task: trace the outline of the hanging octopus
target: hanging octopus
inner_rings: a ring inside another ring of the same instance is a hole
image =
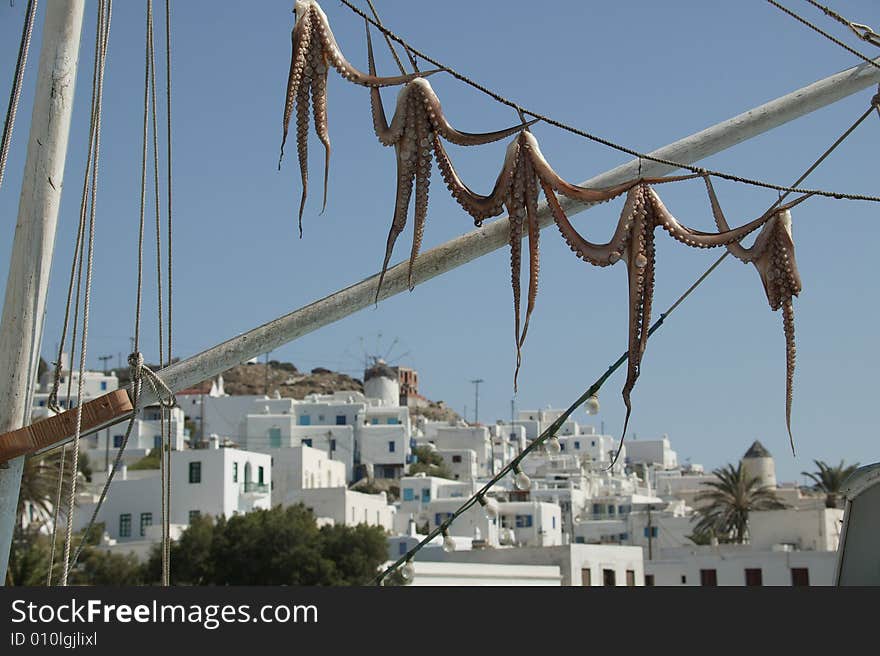
[[[323,210],[326,206],[330,151],[330,143],[327,116],[327,92],[326,87],[329,68],[335,68],[343,78],[355,84],[373,87],[399,85],[411,80],[416,74],[385,77],[378,77],[374,74],[367,75],[358,70],[345,59],[330,28],[326,15],[315,0],[296,0],[294,11],[296,17],[292,35],[292,51],[283,120],[283,134],[279,164],[280,169],[291,116],[296,111],[297,145],[302,184],[302,193],[299,211],[299,232],[302,237],[302,217],[307,196],[308,176],[308,130],[310,97],[313,108],[315,131],[325,150]],[[437,71],[428,71],[421,75],[429,75]]]
[[[746,248],[737,243],[727,245],[729,252],[743,262],[753,264],[759,273],[771,310],[776,311],[783,308],[783,326],[786,344],[786,425],[793,454],[795,449],[791,426],[791,413],[793,397],[793,383],[796,355],[794,317],[792,298],[798,295],[803,287],[795,259],[794,245],[792,237],[790,208],[810,196],[806,195],[789,204],[772,210],[773,214],[758,235],[752,247]],[[706,181],[715,220],[719,230],[727,230],[728,226],[708,177]]]
[[[433,157],[449,159],[442,144],[441,137],[457,145],[468,146],[480,145],[498,141],[522,129],[522,125],[487,133],[474,133],[462,132],[452,127],[445,117],[439,100],[427,79],[416,76],[399,91],[395,111],[390,124],[387,120],[379,91],[375,86],[371,88],[371,107],[375,133],[382,145],[395,147],[397,174],[395,207],[376,294],[377,301],[396,240],[406,226],[411,198],[415,186],[414,231],[408,271],[408,286],[413,289],[413,265],[421,247],[427,213],[430,178]],[[370,75],[376,74],[370,33],[367,29],[367,42]]]
[[[668,211],[651,185],[696,178],[699,174],[653,179],[637,179],[610,188],[590,189],[568,183],[555,172],[541,153],[537,140],[530,132],[523,130],[508,148],[504,165],[491,193],[485,196],[475,193],[462,183],[448,158],[437,156],[441,171],[454,197],[478,223],[507,209],[517,345],[517,372],[521,361],[521,350],[537,293],[539,264],[537,203],[539,186],[543,192],[554,221],[571,249],[580,259],[597,266],[610,266],[621,260],[626,263],[629,280],[629,326],[627,375],[622,394],[627,411],[622,436],[625,434],[631,412],[631,393],[638,378],[650,328],[655,274],[655,228],[662,227],[676,240],[690,247],[705,248],[733,245],[771,220],[777,211],[789,208],[802,201],[803,197],[784,207],[767,213],[736,229],[719,226],[720,233],[705,233],[684,226]],[[625,193],[627,198],[612,238],[606,244],[594,244],[583,238],[570,223],[556,194],[583,203],[605,202]],[[519,332],[521,241],[525,222],[528,227],[530,270],[528,302],[523,333]]]

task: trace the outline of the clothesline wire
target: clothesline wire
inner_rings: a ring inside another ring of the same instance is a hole
[[[828,16],[850,29],[858,38],[876,46],[880,46],[880,36],[876,33],[869,26],[851,21],[847,19],[835,11],[813,0],[805,0],[810,4],[824,12]]]
[[[523,114],[530,116],[543,122],[586,139],[634,157],[703,175],[709,175],[717,178],[782,192],[792,192],[841,199],[880,202],[880,197],[823,190],[804,189],[776,184],[715,170],[708,169],[647,154],[577,128],[522,106],[470,78],[419,50],[348,0],[339,0],[343,5],[375,27],[388,38],[399,43],[410,53],[417,56],[459,80],[497,101]],[[877,63],[870,60],[873,65],[880,67]]]
[[[2,135],[0,139],[0,186],[2,186],[17,110],[20,99],[25,69],[29,51],[37,6],[37,0],[29,0],[21,37],[13,82]]]

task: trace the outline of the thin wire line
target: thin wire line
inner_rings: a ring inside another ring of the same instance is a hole
[[[763,181],[674,161],[641,152],[579,129],[532,110],[527,109],[420,51],[392,31],[377,22],[348,0],[340,0],[342,4],[374,26],[393,40],[399,43],[410,52],[468,85],[489,96],[498,102],[543,122],[636,158],[640,158],[702,175],[709,175],[722,179],[777,191],[808,194],[839,199],[857,200],[873,202],[880,202],[880,197],[823,190],[805,189],[783,186]]]
[[[15,73],[2,135],[0,142],[0,188],[2,186],[17,110],[20,98],[31,39],[37,4],[37,0],[29,0],[26,12],[16,65]]]
[[[785,13],[823,36],[874,67],[880,69],[880,64],[868,57],[864,55],[835,37],[789,9],[774,0],[767,0],[769,3]]]
[[[507,474],[518,470],[519,464],[530,452],[555,435],[559,429],[573,412],[591,396],[597,394],[604,382],[628,359],[629,350],[622,355],[570,406],[542,433],[483,487],[450,516],[416,545],[375,578],[374,583],[381,584],[385,578],[402,564],[412,559],[415,554],[436,537],[445,533],[450,525],[462,514],[479,502],[491,488]],[[687,289],[660,315],[647,332],[648,339],[660,328],[668,317],[714,272],[725,258],[730,254],[726,248],[724,253]],[[799,178],[795,185],[801,182],[864,121],[874,108],[871,107],[827,149]],[[621,436],[620,446],[612,462],[611,467],[617,462],[625,436]],[[781,204],[785,197],[781,195],[768,212]]]
[[[807,0],[808,3],[821,10],[827,15],[847,27],[859,38],[875,46],[880,46],[880,35],[874,32],[873,29],[866,25],[852,22],[833,10],[826,6],[822,5],[814,0]]]
[[[171,79],[171,27],[170,6],[171,0],[165,0],[166,54],[166,90],[167,182],[167,238],[168,246],[167,277],[168,281],[167,304],[167,328],[168,332],[167,343],[168,352],[167,363],[172,363],[172,238],[172,170]],[[166,542],[164,546],[168,565],[168,581],[170,585],[170,529],[171,477],[171,437],[169,424],[169,429],[167,451],[163,451],[163,456],[166,460],[166,477],[167,511],[165,519],[165,530]]]

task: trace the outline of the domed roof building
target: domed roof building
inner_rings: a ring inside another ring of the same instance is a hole
[[[748,477],[757,477],[761,485],[773,488],[777,488],[777,481],[775,471],[775,462],[769,451],[756,439],[741,459],[742,466]]]

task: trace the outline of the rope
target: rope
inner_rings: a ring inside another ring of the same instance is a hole
[[[724,172],[695,166],[643,153],[596,135],[584,131],[522,106],[512,101],[415,48],[402,38],[373,19],[348,0],[340,0],[342,4],[374,26],[391,39],[401,44],[408,51],[502,104],[548,124],[586,139],[631,156],[702,175],[708,175],[721,179],[782,192],[800,193],[840,199],[880,202],[880,197],[823,190],[805,189],[794,187],[788,187]],[[872,62],[876,67],[880,64]]]
[[[836,44],[876,68],[880,69],[880,64],[859,52],[827,32],[823,30],[791,10],[785,7],[774,0],[766,0],[772,5],[779,9],[788,15]]]
[[[76,423],[71,466],[71,482],[68,499],[68,507],[64,549],[64,562],[59,585],[66,586],[68,582],[73,525],[74,509],[76,497],[79,454],[79,440],[81,436],[82,422],[83,388],[86,360],[93,267],[97,193],[100,152],[100,137],[103,91],[103,78],[106,59],[106,45],[109,32],[112,7],[112,0],[99,0],[97,16],[96,56],[98,60],[99,73],[96,87],[97,91],[91,117],[94,133],[94,145],[93,168],[91,178],[88,247],[85,290],[83,296],[83,315],[77,402]]]
[[[26,12],[16,65],[15,73],[2,135],[0,142],[0,188],[2,184],[18,106],[20,98],[24,75],[31,39],[37,4],[37,0],[29,0]]]
[[[76,563],[85,545],[86,539],[94,525],[105,500],[111,484],[122,463],[123,454],[128,442],[137,417],[142,409],[142,391],[144,380],[148,384],[156,397],[161,407],[169,408],[177,405],[176,398],[173,392],[156,373],[149,368],[145,363],[143,355],[139,352],[134,352],[128,356],[131,383],[130,387],[133,407],[132,413],[112,468],[105,483],[85,530],[81,541],[71,561],[71,567]]]
[[[599,378],[542,433],[485,485],[421,541],[376,577],[374,584],[381,585],[385,578],[402,564],[411,560],[416,553],[437,536],[445,534],[449,526],[462,514],[478,503],[483,503],[485,495],[496,483],[509,473],[519,471],[519,464],[526,456],[540,445],[552,438],[574,411],[592,396],[597,394],[604,383],[615,371],[627,361],[629,354],[628,350],[620,356]],[[648,339],[662,326],[665,321],[715,270],[730,253],[725,249],[725,253],[721,256],[682,294],[667,308],[651,326],[646,334]],[[825,151],[792,186],[799,184],[847,138],[867,117],[873,111],[873,105]],[[621,436],[620,446],[611,464],[607,469],[611,469],[618,460],[625,436]],[[780,196],[769,211],[781,204],[786,196]]]
[[[62,447],[59,465],[59,477],[55,500],[53,508],[53,515],[51,539],[49,562],[46,585],[51,587],[55,560],[58,521],[60,513],[60,508],[62,497],[64,469],[67,447],[66,445]]]
[[[814,0],[806,0],[810,4],[824,12],[828,16],[842,24],[848,28],[859,38],[875,46],[880,46],[880,35],[874,32],[873,29],[866,25],[852,22],[828,7],[820,4]]]
[[[168,258],[167,265],[168,290],[167,295],[167,317],[168,327],[167,346],[168,350],[167,363],[172,363],[172,239],[173,228],[172,211],[172,143],[171,110],[171,27],[170,6],[171,0],[165,0],[166,57],[166,118],[167,178],[166,183],[168,216],[167,225]],[[166,461],[166,486],[168,512],[165,518],[165,533],[166,539],[165,548],[169,571],[168,576],[170,584],[170,511],[171,489],[171,436],[169,427],[168,448],[165,453]]]

